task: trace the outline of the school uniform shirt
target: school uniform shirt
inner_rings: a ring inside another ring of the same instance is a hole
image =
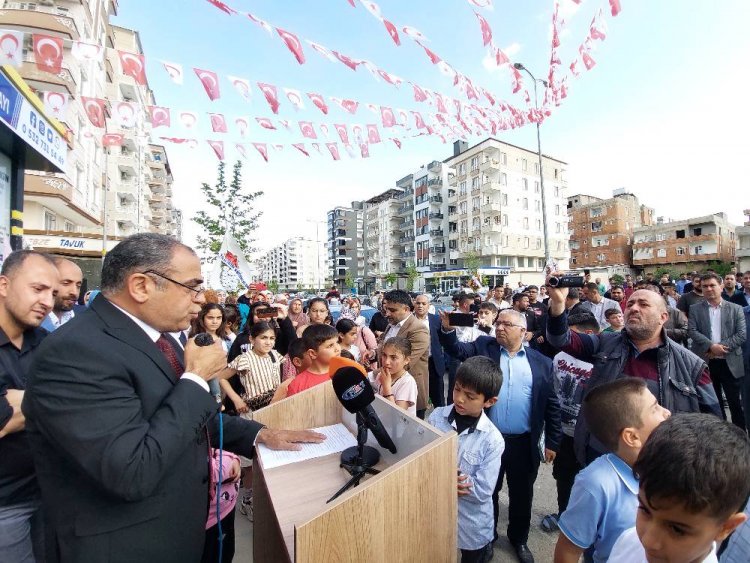
[[[608,563],[647,563],[645,551],[638,537],[635,526],[624,532],[616,542],[611,551]],[[702,563],[718,563],[715,542],[713,548],[706,558],[702,559]]]
[[[418,392],[416,380],[407,371],[391,384],[391,392],[395,401],[404,401],[410,403],[405,411],[416,418],[416,403]],[[383,397],[383,394],[380,383],[371,371],[368,378],[374,391]]]
[[[252,398],[277,388],[281,380],[281,365],[282,357],[276,350],[271,350],[268,355],[262,357],[251,350],[239,355],[227,367],[237,370],[240,381],[248,398]]]
[[[460,472],[468,477],[467,482],[471,484],[470,494],[458,497],[458,548],[465,550],[477,550],[492,542],[494,537],[494,518],[492,496],[499,475],[501,458],[505,446],[503,437],[483,411],[475,424],[463,430],[458,437],[458,462]],[[456,431],[455,414],[454,407],[450,405],[433,409],[428,421],[432,426],[443,432]]]
[[[615,454],[610,453],[599,457],[577,474],[567,508],[560,516],[558,522],[560,531],[574,544],[583,549],[594,546],[593,559],[594,563],[613,561],[609,558],[615,543],[623,532],[634,526],[638,507],[637,495],[639,486],[630,466]]]

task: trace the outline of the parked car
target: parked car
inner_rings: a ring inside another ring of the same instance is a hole
[[[366,305],[362,305],[360,313],[366,320],[368,325],[377,310],[374,308]],[[336,323],[340,315],[341,311],[341,305],[332,306],[329,307],[334,324]]]

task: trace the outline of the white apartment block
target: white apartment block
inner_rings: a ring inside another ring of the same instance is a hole
[[[322,242],[303,238],[291,238],[265,253],[258,261],[260,279],[267,283],[276,282],[280,291],[295,291],[312,288],[321,289],[325,286],[326,267],[327,263],[325,249]]]
[[[738,271],[743,273],[750,270],[750,209],[747,209],[742,212],[746,217],[744,225],[736,227],[735,231],[737,240],[736,263]]]
[[[398,241],[403,235],[400,225],[404,219],[399,214],[399,208],[402,204],[400,197],[404,190],[393,188],[365,201],[364,207],[364,241],[366,261],[363,290],[368,293],[375,288],[385,287],[385,278],[388,274],[398,272],[402,267],[402,246]]]

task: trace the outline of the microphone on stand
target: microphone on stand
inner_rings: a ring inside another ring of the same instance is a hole
[[[214,341],[213,337],[207,333],[199,333],[194,337],[194,341],[196,345],[201,347],[213,345]],[[210,392],[212,396],[217,397],[217,402],[220,401],[221,392],[219,382],[217,379],[212,379],[207,382],[209,387]]]

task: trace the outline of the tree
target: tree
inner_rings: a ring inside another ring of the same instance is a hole
[[[399,277],[394,273],[389,273],[385,275],[384,280],[391,288],[397,281]]]
[[[197,248],[203,252],[206,261],[212,262],[220,250],[224,236],[228,232],[234,237],[248,260],[250,259],[249,254],[254,251],[252,234],[258,226],[258,219],[262,212],[255,212],[253,206],[256,199],[263,195],[262,190],[250,193],[243,190],[241,172],[242,164],[239,160],[234,164],[231,184],[227,187],[225,177],[225,164],[222,160],[218,166],[216,186],[212,187],[206,183],[202,184],[201,190],[205,199],[205,209],[200,210],[192,220],[203,229],[204,235],[198,237]]]
[[[611,278],[612,283],[616,285],[623,286],[625,279],[621,274],[614,274]]]
[[[470,276],[478,276],[478,270],[481,264],[481,259],[476,252],[468,252],[464,260],[464,266],[468,271]]]
[[[410,292],[414,290],[415,281],[419,278],[419,274],[414,263],[409,263],[406,268],[406,289]]]
[[[278,293],[279,287],[278,281],[274,278],[267,284],[270,291],[275,294]]]
[[[351,274],[351,273],[348,272],[345,277],[344,282],[345,287],[347,290],[351,289],[354,285],[354,280]]]

